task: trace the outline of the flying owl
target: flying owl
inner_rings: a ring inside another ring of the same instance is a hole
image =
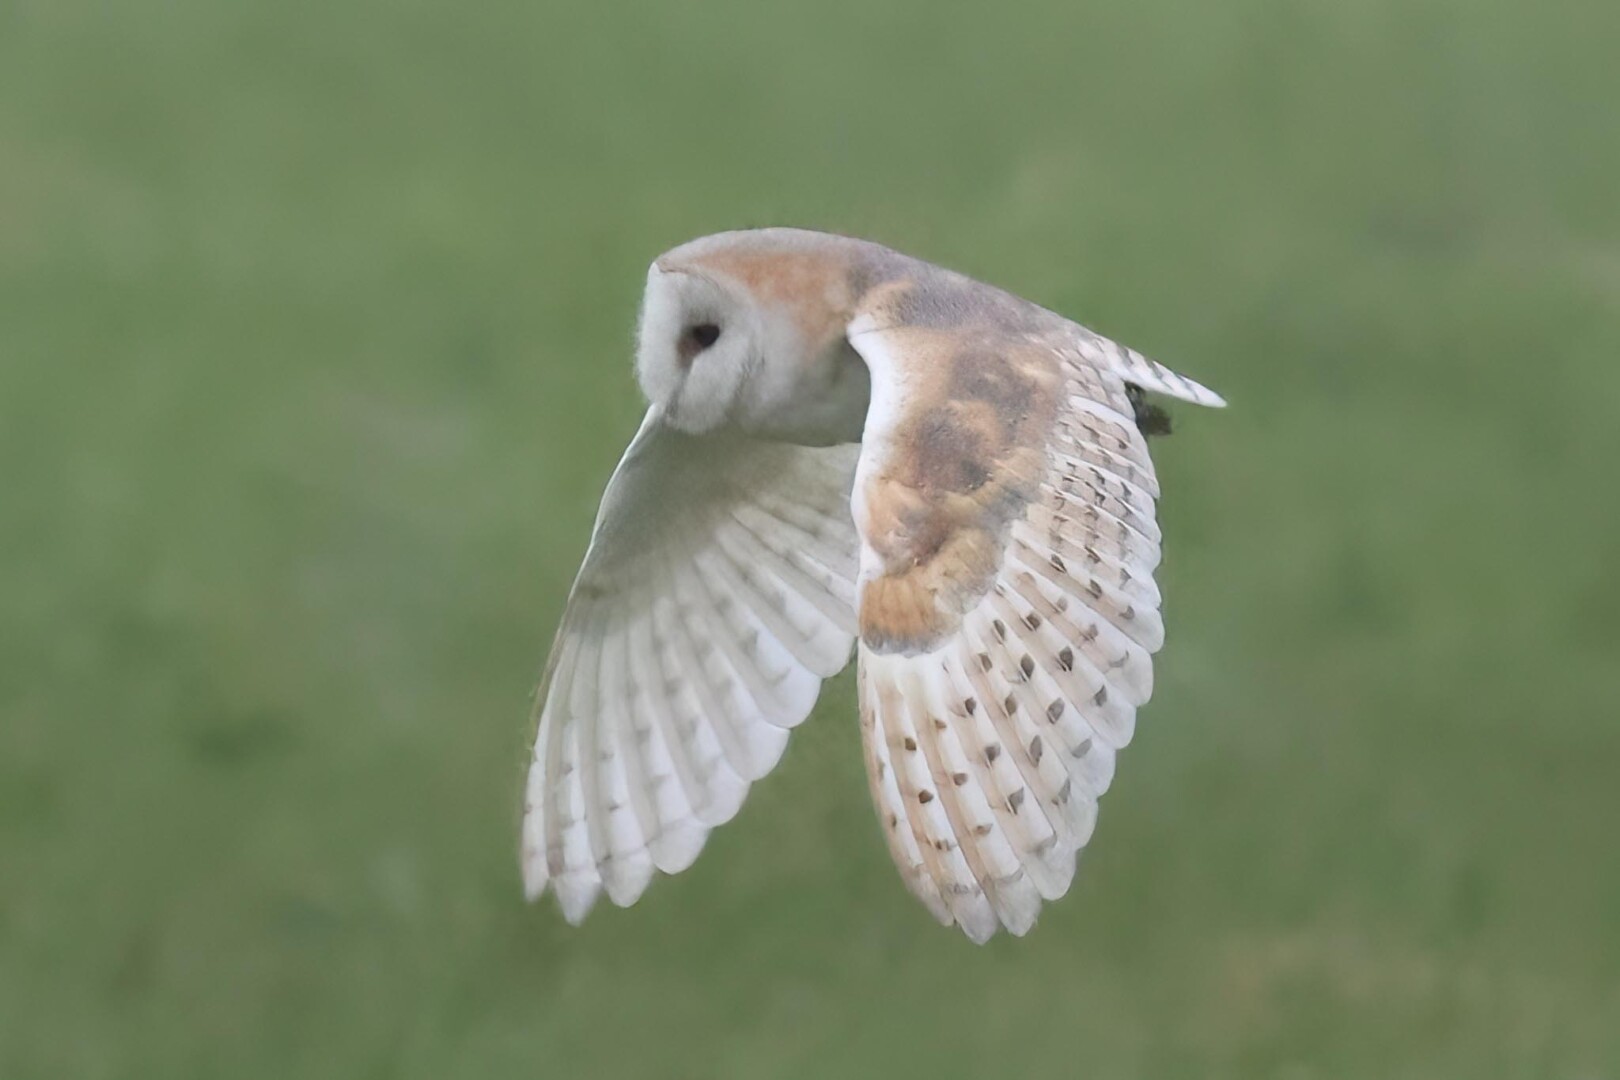
[[[735,816],[751,785],[774,767],[827,680],[857,654],[859,711],[866,768],[881,830],[906,884],[938,920],[983,943],[1000,927],[1024,935],[1044,901],[1063,896],[1152,681],[1151,655],[1162,646],[1156,480],[1143,432],[1163,425],[1144,389],[1212,407],[1225,404],[1214,392],[1034,303],[866,240],[775,227],[706,236],[661,255],[648,270],[635,370],[651,406],[609,482],[537,696],[537,733],[526,788],[520,859],[527,896],[553,889],[568,921],[580,922],[603,890],[620,907],[636,901],[658,870],[672,874],[692,864],[711,829]]]

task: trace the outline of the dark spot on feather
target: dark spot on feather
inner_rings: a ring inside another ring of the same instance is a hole
[[[1064,783],[1056,795],[1055,800],[1058,804],[1066,804],[1069,800],[1072,794],[1072,778],[1068,778]]]
[[[1004,643],[1006,639],[1006,626],[999,618],[992,621],[992,628],[998,641]]]
[[[992,665],[992,660],[988,653],[982,652],[976,655],[982,671],[989,671]]]
[[[1010,717],[1016,712],[1017,704],[1015,696],[1009,694],[1004,702],[1004,711],[1006,715]]]
[[[1092,748],[1092,740],[1088,737],[1081,742],[1071,753],[1071,756],[1077,759],[1086,756]]]
[[[1108,688],[1104,684],[1093,697],[1094,704],[1100,707],[1107,703],[1108,697]]]
[[[985,747],[984,756],[987,763],[994,763],[999,757],[1001,752],[1001,748],[999,744],[990,744]]]
[[[1007,801],[1007,805],[1009,810],[1016,813],[1024,802],[1027,790],[1022,788],[1010,795]]]
[[[1023,620],[1028,630],[1035,631],[1040,627],[1042,621],[1040,615],[1032,611],[1026,614]]]
[[[908,736],[904,738],[903,743],[904,749],[908,751],[917,751],[917,744],[914,738]]]
[[[918,792],[917,798],[919,803],[924,804],[931,802],[934,798],[933,792],[925,789]]]
[[[1040,761],[1044,753],[1044,744],[1040,735],[1036,735],[1031,741],[1029,745],[1029,755],[1032,762],[1037,763]]]
[[[1060,555],[1054,553],[1050,557],[1049,561],[1054,570],[1060,573],[1067,573],[1066,565]]]
[[[964,786],[968,781],[969,777],[967,773],[963,772],[957,772],[953,774],[952,779],[956,786]]]
[[[1063,671],[1068,672],[1073,670],[1074,662],[1074,655],[1071,647],[1066,646],[1058,653],[1058,658],[1059,664]]]
[[[1020,670],[1024,679],[1027,680],[1032,676],[1035,664],[1031,656],[1026,653],[1021,659],[1019,663]]]
[[[982,838],[989,835],[992,830],[992,826],[988,824],[982,824],[975,827],[974,831],[975,835]]]
[[[1049,723],[1056,723],[1061,717],[1065,709],[1065,703],[1063,699],[1059,698],[1054,700],[1048,707],[1046,711],[1046,716]]]
[[[976,698],[970,697],[964,700],[963,706],[967,714],[971,716],[976,713],[977,705]]]

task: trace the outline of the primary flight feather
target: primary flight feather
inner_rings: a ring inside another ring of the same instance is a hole
[[[602,891],[621,907],[637,900],[657,870],[671,874],[692,864],[711,828],[730,819],[815,703],[822,682],[859,654],[859,707],[869,782],[888,847],[908,886],[938,919],[983,942],[1000,927],[1025,934],[1043,902],[1066,892],[1116,762],[1152,689],[1151,656],[1164,641],[1153,571],[1159,560],[1158,485],[1139,422],[1142,389],[1216,407],[1225,403],[1210,390],[1043,308],[963,276],[863,240],[793,229],[764,229],[707,236],[665,253],[649,268],[635,369],[651,407],[609,483],[544,674],[522,826],[521,863],[527,895],[553,890],[568,920],[581,921]]]

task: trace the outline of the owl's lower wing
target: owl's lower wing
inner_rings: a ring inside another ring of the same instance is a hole
[[[581,921],[602,889],[621,907],[639,898],[656,869],[671,873],[691,865],[711,829],[735,815],[750,785],[776,765],[791,729],[809,714],[823,680],[846,666],[853,641],[856,540],[848,502],[858,447],[799,447],[732,436],[689,436],[666,427],[652,409],[609,482],[585,561],[573,587],[537,701],[538,729],[527,785],[521,857],[526,893],[534,899],[550,885],[569,921]]]
[[[1113,778],[1116,754],[1132,737],[1136,711],[1152,694],[1151,656],[1164,640],[1153,573],[1161,553],[1154,511],[1158,489],[1145,441],[1133,422],[1123,374],[1107,365],[1094,334],[1007,332],[988,322],[940,329],[879,316],[858,319],[849,336],[872,370],[873,396],[852,503],[863,546],[857,591],[861,711],[869,779],[891,852],[910,888],[944,924],[957,923],[976,942],[1003,928],[1020,935],[1032,926],[1041,903],[1064,894],[1096,821],[1097,801]],[[1178,376],[1161,377],[1155,388],[1176,392]]]

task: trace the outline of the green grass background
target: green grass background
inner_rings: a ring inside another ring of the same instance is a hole
[[[1620,1075],[1620,95],[1614,3],[1399,0],[950,4],[912,0],[604,4],[539,0],[0,0],[0,1077],[41,1077],[1609,1077]],[[513,853],[529,697],[605,478],[639,417],[628,336],[645,264],[663,248],[720,228],[780,222],[851,231],[978,275],[1084,320],[1220,389],[1233,404],[1224,414],[1177,408],[1178,435],[1161,445],[1168,636],[1158,683],[1073,890],[1027,938],[977,947],[932,923],[890,867],[865,791],[849,676],[836,680],[780,766],[690,871],[570,930],[550,904],[523,906]]]

